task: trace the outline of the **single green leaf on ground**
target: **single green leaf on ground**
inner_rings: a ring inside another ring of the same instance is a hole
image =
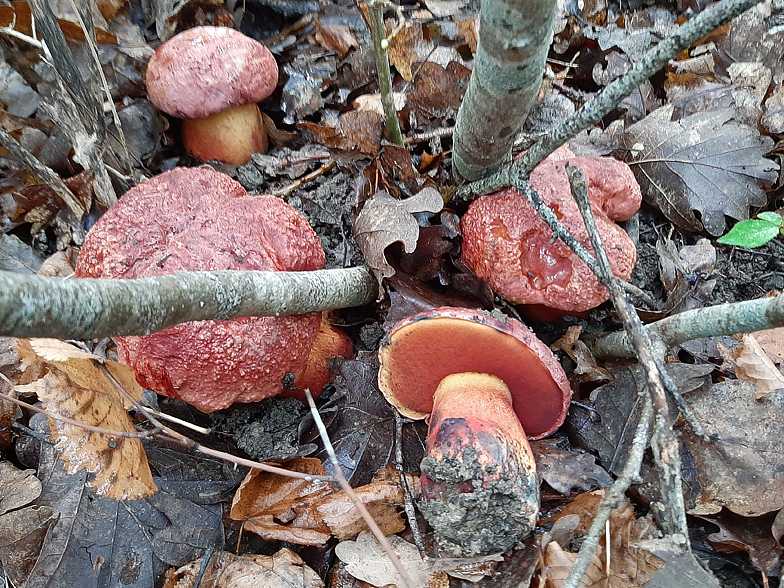
[[[728,233],[717,240],[717,242],[722,244],[750,248],[757,248],[767,243],[778,236],[780,231],[780,226],[766,220],[751,219],[738,222]]]

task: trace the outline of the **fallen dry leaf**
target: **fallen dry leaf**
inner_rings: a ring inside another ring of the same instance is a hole
[[[310,482],[252,469],[246,477],[235,495],[230,515],[232,519],[243,521],[245,529],[255,532],[267,540],[283,540],[302,545],[322,545],[333,535],[342,540],[353,537],[367,528],[353,501],[346,493],[327,482],[317,481]],[[365,505],[373,518],[386,535],[404,530],[405,526],[397,507],[402,504],[403,496],[397,481],[391,481],[386,473],[382,475],[379,479],[354,489],[360,502]],[[313,475],[325,475],[325,470],[317,458],[300,458],[287,463],[287,469]]]
[[[719,515],[704,518],[719,527],[719,532],[708,534],[708,539],[718,552],[734,553],[740,550],[748,553],[751,564],[766,575],[775,575],[778,568],[783,551],[779,538],[774,537],[773,528],[775,514],[771,513],[758,517],[743,517],[724,509]]]
[[[784,327],[780,327],[773,329],[769,329],[752,333],[755,339],[765,352],[766,355],[776,364],[784,364]]]
[[[335,553],[340,560],[346,564],[346,571],[356,578],[379,588],[391,584],[398,586],[404,586],[402,579],[377,541],[370,532],[364,531],[357,537],[356,541],[344,541],[335,546]],[[431,572],[430,565],[423,560],[416,546],[394,535],[387,538],[393,550],[411,579],[414,586],[427,586]]]
[[[315,39],[317,43],[326,49],[335,51],[342,60],[352,49],[359,49],[359,44],[354,34],[348,26],[335,24],[323,25],[316,15],[316,29]]]
[[[413,67],[416,62],[424,62],[433,50],[433,42],[424,39],[423,26],[420,22],[407,22],[402,30],[389,42],[388,55],[391,62],[405,80],[410,82],[413,78]]]
[[[144,392],[129,367],[108,360],[102,367],[93,360],[93,356],[73,346],[48,340],[19,340],[17,342],[17,350],[29,369],[44,369],[44,376],[28,385],[16,386],[17,391],[34,392],[49,413],[71,419],[87,425],[113,431],[132,433],[137,432],[126,411],[131,402],[121,393],[120,388],[138,401]],[[108,498],[137,500],[153,495],[156,491],[141,439],[96,432],[47,416],[53,441],[70,474],[83,469],[95,474],[88,484],[99,494]]]
[[[624,131],[622,143],[635,154],[632,167],[646,200],[658,208],[679,227],[698,232],[703,226],[711,235],[722,235],[725,229],[725,215],[738,220],[748,219],[749,206],[764,206],[767,201],[766,192],[777,179],[778,164],[762,157],[773,148],[773,140],[760,134],[755,128],[730,121],[735,111],[729,108],[702,112],[672,122],[673,105],[668,105],[656,110]],[[694,214],[693,209],[701,213],[701,223]]]
[[[597,361],[584,342],[579,339],[582,329],[580,326],[570,326],[564,335],[553,344],[553,346],[563,351],[577,364],[573,372],[578,383],[589,382],[608,382],[613,380],[612,376],[608,370],[598,365]]]
[[[544,562],[544,569],[539,573],[545,588],[563,588],[572,566],[577,558],[577,554],[564,551],[558,543],[551,541],[545,549]],[[578,584],[578,588],[606,588],[606,578],[601,561],[595,553],[582,578]]]
[[[758,391],[757,396],[758,400],[776,390],[784,387],[784,375],[779,371],[753,334],[743,334],[739,348],[730,350],[719,346],[720,351],[727,361],[731,363],[738,379],[748,381],[757,386]]]
[[[742,380],[729,380],[687,394],[686,400],[707,434],[716,438],[708,442],[694,436],[687,426],[681,426],[684,447],[685,459],[692,459],[700,487],[696,504],[689,514],[705,515],[718,513],[723,506],[742,516],[758,516],[778,510],[784,506],[784,438],[781,433],[784,428],[784,390],[777,390],[757,401],[757,386]]]
[[[221,551],[213,554],[198,584],[200,588],[323,588],[324,584],[320,577],[296,554],[287,548],[283,548],[272,556],[247,554],[239,555]],[[171,568],[166,572],[164,588],[193,588],[200,577],[200,570],[202,566],[202,557],[178,569]]]
[[[378,191],[366,203],[354,222],[354,234],[364,256],[381,286],[384,278],[394,275],[395,269],[388,263],[384,254],[386,247],[396,242],[401,242],[406,253],[413,253],[416,248],[419,235],[419,226],[413,214],[420,212],[437,213],[443,208],[443,200],[439,192],[434,188],[427,187],[412,197],[404,200],[397,200],[384,191]]]

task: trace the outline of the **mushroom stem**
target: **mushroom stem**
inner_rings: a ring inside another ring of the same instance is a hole
[[[249,162],[253,153],[266,153],[268,145],[268,137],[259,108],[255,103],[231,107],[202,118],[186,119],[182,121],[182,136],[183,144],[187,152],[202,161],[216,160],[235,165],[243,165]]]
[[[514,411],[509,387],[498,377],[485,373],[467,372],[447,375],[436,388],[427,441],[428,454],[421,463],[422,479],[422,512],[434,530],[438,544],[456,556],[470,556],[508,550],[535,527],[539,506],[539,489],[534,458],[522,426]]]

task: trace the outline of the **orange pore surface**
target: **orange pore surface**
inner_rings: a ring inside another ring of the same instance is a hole
[[[529,438],[539,438],[552,432],[563,422],[568,409],[571,392],[565,374],[547,346],[536,338],[525,326],[516,322],[514,336],[498,330],[486,323],[497,323],[506,329],[505,324],[493,319],[480,322],[461,318],[438,317],[415,320],[395,329],[388,344],[379,352],[382,366],[379,377],[379,384],[387,399],[403,414],[412,418],[423,418],[433,410],[433,395],[442,379],[450,374],[469,372],[489,373],[503,380],[511,391],[514,409]]]

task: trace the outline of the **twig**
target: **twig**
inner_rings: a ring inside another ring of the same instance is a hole
[[[336,478],[341,488],[350,498],[374,536],[402,579],[407,588],[417,588],[413,582],[386,538],[376,523],[344,476],[325,427],[309,389],[304,389],[310,410],[334,470]]]
[[[653,415],[652,405],[649,395],[645,394],[641,414],[629,453],[626,465],[617,479],[613,483],[599,507],[587,534],[581,546],[577,557],[562,588],[577,588],[592,559],[605,528],[605,524],[613,510],[621,504],[627,489],[638,477],[640,468],[645,451],[648,445],[649,432]]]
[[[277,197],[284,197],[288,195],[305,184],[313,180],[334,168],[336,164],[335,160],[330,160],[317,169],[288,185],[272,192],[270,194]]]
[[[198,320],[223,320],[245,316],[280,316],[359,306],[375,300],[378,284],[368,267],[360,267],[298,272],[243,271],[185,272],[158,277],[122,280],[84,279],[74,280],[0,272],[0,335],[86,339],[111,336],[147,334],[179,323]]]
[[[660,341],[668,349],[688,341],[701,338],[747,333],[784,326],[784,294],[772,297],[719,305],[691,310],[668,317],[644,327],[645,331],[652,337]],[[602,336],[586,343],[594,355],[600,358],[634,358],[634,353],[626,333],[619,331]]]
[[[567,165],[566,170],[575,200],[581,213],[593,247],[596,253],[599,270],[597,277],[609,289],[612,301],[634,348],[636,356],[646,375],[647,386],[656,415],[652,446],[659,471],[660,482],[665,499],[662,526],[666,533],[688,535],[681,477],[680,444],[673,431],[667,397],[658,365],[655,359],[656,349],[644,332],[638,315],[627,301],[617,281],[612,273],[610,262],[600,236],[591,207],[584,174],[580,168]]]
[[[384,110],[387,133],[391,142],[401,146],[404,144],[394,103],[391,74],[387,49],[388,41],[385,35],[385,28],[383,18],[383,9],[392,3],[385,0],[368,0],[367,4],[369,16],[371,35],[373,42],[382,105]],[[401,20],[399,24],[402,28],[402,12],[398,14]]]
[[[505,186],[515,185],[517,179],[526,179],[533,168],[557,148],[576,135],[601,121],[619,102],[652,75],[666,65],[668,61],[709,33],[760,2],[760,0],[722,0],[711,5],[688,21],[656,46],[648,50],[629,72],[612,82],[561,124],[556,127],[512,164],[492,176],[464,186],[457,191],[455,198],[469,200],[479,195],[495,191]]]
[[[404,417],[397,411],[395,411],[395,423],[396,427],[395,440],[395,466],[399,476],[401,488],[403,492],[404,500],[404,510],[408,519],[414,542],[423,558],[428,557],[424,544],[421,531],[419,527],[413,502],[412,494],[403,469],[402,442]]]

